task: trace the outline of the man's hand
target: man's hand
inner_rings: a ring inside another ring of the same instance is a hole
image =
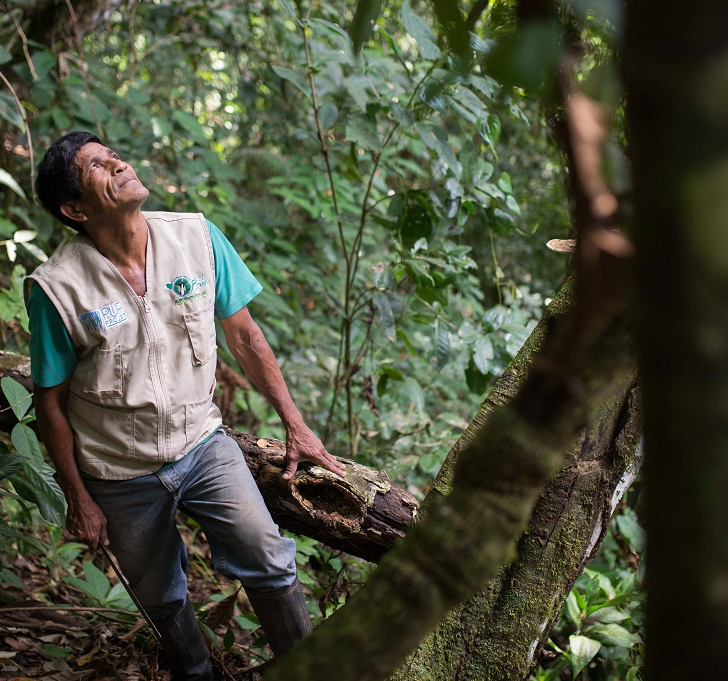
[[[345,466],[334,457],[327,452],[322,442],[305,424],[294,426],[287,428],[286,447],[286,466],[282,474],[283,480],[290,480],[295,473],[301,461],[311,462],[324,468],[342,477],[346,477]]]
[[[87,544],[94,552],[100,543],[106,546],[109,542],[106,526],[107,522],[105,515],[94,501],[89,497],[87,498],[79,498],[69,501],[66,526],[67,533],[76,540]]]

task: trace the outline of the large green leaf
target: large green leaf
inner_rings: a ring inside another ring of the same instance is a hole
[[[53,471],[46,465],[37,471],[30,462],[24,461],[21,470],[11,475],[8,479],[21,497],[36,504],[43,518],[47,521],[58,526],[63,526],[65,522],[66,505],[62,492],[52,477]]]
[[[603,644],[608,646],[621,647],[628,647],[641,642],[640,636],[632,633],[622,626],[615,623],[609,623],[605,624],[601,624],[590,627],[588,631],[589,635]]]
[[[11,435],[12,442],[18,453],[31,463],[37,469],[43,468],[44,460],[37,437],[34,431],[26,424],[18,423],[13,428]]]
[[[359,0],[355,11],[350,30],[351,37],[355,51],[359,52],[362,46],[370,37],[373,31],[374,25],[381,12],[382,0]]]
[[[6,376],[0,379],[0,386],[13,412],[18,420],[21,421],[32,405],[32,398],[29,392],[18,382],[10,377]]]
[[[350,117],[346,127],[346,139],[367,150],[378,151],[381,147],[381,143],[378,137],[376,125],[374,122],[367,119],[363,116]]]
[[[10,453],[10,452],[5,444],[0,442],[0,480],[4,479],[21,469],[24,458],[20,455]]]
[[[305,95],[309,98],[311,95],[310,86],[299,73],[288,67],[277,65],[272,65],[271,68],[279,77],[289,82]]]
[[[601,648],[601,642],[580,635],[573,635],[569,637],[570,645],[570,655],[573,672],[573,678],[576,679],[580,673],[592,660],[597,654]]]
[[[22,198],[26,199],[25,193],[15,179],[4,169],[0,169],[0,183],[8,187]]]
[[[646,534],[644,530],[639,524],[634,514],[625,512],[617,516],[615,521],[620,534],[627,540],[637,553],[641,553],[645,550]]]
[[[436,43],[436,36],[427,22],[412,11],[409,0],[403,0],[401,11],[401,16],[403,24],[407,33],[415,39],[420,50],[421,55],[426,59],[434,60],[440,57],[441,52]]]

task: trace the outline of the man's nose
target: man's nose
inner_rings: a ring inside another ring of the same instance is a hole
[[[127,169],[128,164],[120,159],[114,159],[113,162],[114,162],[113,171],[114,173],[119,174],[123,172]]]

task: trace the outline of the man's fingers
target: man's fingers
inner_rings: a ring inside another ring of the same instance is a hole
[[[331,455],[327,453],[326,457],[323,465],[329,470],[343,477],[347,476],[346,475],[346,469],[344,464],[339,461]]]
[[[298,465],[297,460],[294,460],[289,457],[287,460],[287,464],[282,474],[283,480],[289,480],[296,472]]]

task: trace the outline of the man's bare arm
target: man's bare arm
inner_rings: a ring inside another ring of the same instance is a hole
[[[296,471],[300,461],[309,461],[340,475],[345,476],[345,467],[326,451],[325,447],[305,423],[302,416],[293,402],[272,350],[259,327],[254,321],[246,307],[230,317],[221,321],[226,338],[231,351],[250,380],[278,413],[286,429],[287,451],[287,464],[283,474],[284,479],[290,479]]]
[[[66,528],[69,533],[95,550],[100,540],[105,546],[109,543],[106,528],[106,518],[101,510],[90,497],[83,480],[75,454],[73,435],[67,409],[70,379],[63,383],[47,388],[34,385],[34,397],[37,419],[43,441],[56,470],[58,482],[65,495],[68,506]]]

